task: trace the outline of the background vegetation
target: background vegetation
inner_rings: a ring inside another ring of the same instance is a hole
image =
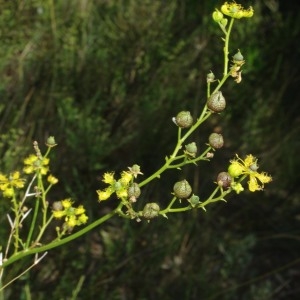
[[[46,299],[48,292],[54,293],[52,299],[70,299],[76,286],[79,290],[78,299],[259,299],[299,299],[300,212],[299,169],[299,107],[299,37],[300,27],[299,4],[276,0],[257,0],[252,2],[243,1],[243,6],[254,5],[255,18],[238,22],[233,35],[232,54],[239,48],[245,57],[246,63],[241,85],[229,84],[223,92],[229,104],[225,112],[210,121],[194,139],[199,143],[205,143],[211,130],[222,132],[226,139],[226,147],[216,153],[215,162],[185,169],[185,175],[193,180],[194,190],[202,196],[209,192],[216,175],[236,153],[242,154],[251,153],[260,158],[262,168],[273,175],[274,181],[264,192],[231,197],[228,204],[212,205],[207,212],[192,212],[149,223],[138,223],[115,219],[85,237],[62,248],[52,251],[36,269],[6,291],[6,299]],[[61,179],[50,202],[70,195],[87,206],[90,219],[95,219],[110,209],[109,205],[98,205],[95,190],[100,187],[99,178],[104,171],[121,170],[135,163],[139,164],[145,174],[149,174],[159,166],[174,144],[175,131],[171,119],[181,109],[191,110],[196,116],[205,101],[205,78],[209,70],[220,75],[222,59],[220,36],[217,26],[211,21],[211,13],[222,1],[94,0],[46,0],[0,0],[0,166],[1,172],[8,172],[18,166],[25,154],[30,153],[33,139],[39,141],[41,146],[49,135],[54,135],[59,145],[52,157],[52,172]],[[143,190],[144,199],[164,203],[174,182],[178,177],[178,171],[170,174]],[[7,203],[0,203],[0,243],[4,241]],[[23,267],[20,263],[11,270],[11,277]]]

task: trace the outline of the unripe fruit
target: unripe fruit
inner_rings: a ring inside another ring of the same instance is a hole
[[[143,217],[147,219],[151,219],[157,217],[159,214],[160,208],[158,204],[156,203],[147,203],[144,208],[143,211]]]
[[[219,186],[224,188],[225,189],[229,188],[231,184],[232,180],[232,179],[228,172],[222,172],[218,174],[217,179],[217,183]]]
[[[187,154],[193,157],[195,157],[197,152],[197,146],[195,142],[192,142],[192,143],[185,145],[186,153]]]
[[[215,81],[215,75],[210,71],[211,72],[207,74],[207,82],[209,82],[210,83]]]
[[[222,147],[223,147],[224,143],[224,140],[222,135],[217,133],[212,133],[209,137],[209,145],[213,148],[218,149]]]
[[[139,185],[136,183],[132,183],[131,187],[130,185],[128,189],[128,194],[129,198],[133,198],[135,199],[139,197],[141,193],[141,191]]]
[[[224,110],[226,106],[226,101],[221,91],[219,91],[217,92],[212,94],[207,101],[207,107],[213,112],[218,113]]]
[[[244,58],[240,51],[238,51],[233,57],[233,63],[234,63],[238,65],[240,65],[244,64]]]
[[[182,128],[188,128],[193,125],[193,117],[192,117],[190,112],[188,111],[182,111],[178,113],[175,119],[175,123],[178,124],[176,125]]]
[[[200,202],[199,197],[193,194],[188,200],[188,201],[191,205],[193,207],[197,206]]]
[[[190,185],[186,180],[182,180],[182,181],[175,183],[174,187],[173,188],[174,193],[176,197],[180,199],[185,198],[186,198],[191,194],[192,190],[191,186]]]
[[[55,138],[53,136],[49,136],[47,139],[46,144],[48,147],[53,147],[57,145],[55,141]]]

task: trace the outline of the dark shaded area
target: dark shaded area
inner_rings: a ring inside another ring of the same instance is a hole
[[[225,147],[217,151],[213,162],[168,173],[159,180],[144,188],[140,205],[156,201],[164,206],[168,203],[173,183],[182,177],[189,178],[195,192],[203,197],[211,193],[217,173],[227,168],[228,162],[237,152],[241,155],[252,153],[259,158],[260,168],[272,174],[273,181],[264,192],[233,195],[226,202],[209,206],[207,212],[194,211],[140,223],[115,218],[102,227],[62,248],[51,251],[41,264],[7,290],[6,299],[25,299],[26,284],[30,285],[31,298],[45,299],[50,291],[53,299],[69,299],[81,277],[85,280],[77,299],[223,299],[238,300],[299,299],[300,229],[299,150],[300,68],[299,63],[300,11],[298,2],[257,0],[251,2],[255,9],[255,18],[237,22],[232,37],[231,56],[240,48],[246,60],[241,84],[228,83],[223,92],[228,102],[226,112],[209,120],[194,137],[198,144],[204,144],[212,131],[222,132],[225,138]],[[20,165],[24,156],[31,151],[32,140],[38,140],[42,149],[47,136],[54,135],[59,145],[52,155],[52,172],[60,178],[59,186],[54,190],[51,201],[71,196],[86,206],[91,221],[107,212],[116,202],[98,204],[94,190],[100,188],[99,177],[106,171],[120,171],[135,163],[139,164],[146,176],[158,169],[173,148],[177,133],[171,118],[181,110],[191,110],[196,117],[205,101],[206,89],[206,75],[211,69],[216,75],[222,72],[222,46],[219,29],[211,20],[211,13],[222,1],[103,1],[19,1],[1,2],[0,19],[0,98],[0,133],[1,172],[8,172]],[[24,268],[21,264],[11,269],[11,277]],[[5,216],[8,203],[0,206],[1,215]],[[6,225],[6,217],[1,217],[1,223]],[[4,227],[1,225],[0,234],[4,236]]]

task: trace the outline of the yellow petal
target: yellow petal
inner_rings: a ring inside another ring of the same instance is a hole
[[[85,211],[84,207],[81,205],[79,206],[77,206],[79,207],[75,209],[75,214],[78,215],[83,214]]]
[[[256,179],[255,176],[251,175],[250,176],[250,180],[248,182],[249,191],[253,192],[257,191],[262,190],[262,187],[258,184]]]
[[[129,172],[125,171],[123,171],[121,175],[121,177],[120,181],[122,185],[128,185],[131,181],[133,179],[133,175]]]
[[[247,168],[249,167],[256,162],[256,158],[252,156],[254,155],[251,154],[249,155],[247,155],[244,161],[245,165]]]
[[[65,215],[65,211],[53,211],[52,213],[55,219],[56,218],[61,218]]]
[[[127,189],[120,189],[120,190],[116,192],[118,198],[127,198],[128,196],[128,194]]]
[[[103,181],[105,183],[109,184],[113,184],[114,180],[114,173],[112,172],[110,173],[106,173],[104,174],[102,182]]]
[[[257,173],[255,174],[256,178],[260,180],[260,182],[264,183],[268,183],[272,181],[272,177],[267,175],[267,174],[263,172],[264,173]]]
[[[103,191],[99,190],[97,190],[98,198],[99,201],[103,201],[109,199],[110,195],[111,197],[112,191],[108,189],[107,189]]]

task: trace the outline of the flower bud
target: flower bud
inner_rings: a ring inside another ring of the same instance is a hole
[[[190,156],[195,157],[197,152],[197,146],[195,142],[192,142],[192,143],[185,145],[185,149],[186,149],[185,153]]]
[[[213,112],[218,113],[224,110],[226,106],[226,102],[224,96],[223,96],[221,91],[219,91],[217,92],[212,94],[207,101],[207,107]]]
[[[190,185],[186,180],[182,180],[182,181],[175,183],[174,187],[173,188],[174,193],[176,197],[180,199],[189,197],[192,191],[192,189]]]
[[[144,208],[143,211],[143,217],[147,219],[152,219],[158,216],[159,214],[160,208],[158,204],[156,203],[147,203]]]
[[[224,140],[222,135],[217,133],[212,133],[211,135],[210,133],[209,140],[209,144],[212,148],[217,149],[222,148],[224,144]]]
[[[231,184],[232,179],[228,172],[222,172],[218,174],[217,179],[217,183],[219,186],[224,188],[225,189],[229,188]]]
[[[214,21],[218,23],[219,22],[223,19],[223,15],[222,12],[221,12],[217,9],[213,12],[212,16]]]
[[[189,128],[193,123],[193,117],[192,117],[190,112],[188,111],[182,111],[178,113],[174,121],[175,121],[175,124],[181,128]]]
[[[228,23],[228,19],[224,18],[220,21],[220,25],[222,25],[222,27],[226,27],[227,23]]]

